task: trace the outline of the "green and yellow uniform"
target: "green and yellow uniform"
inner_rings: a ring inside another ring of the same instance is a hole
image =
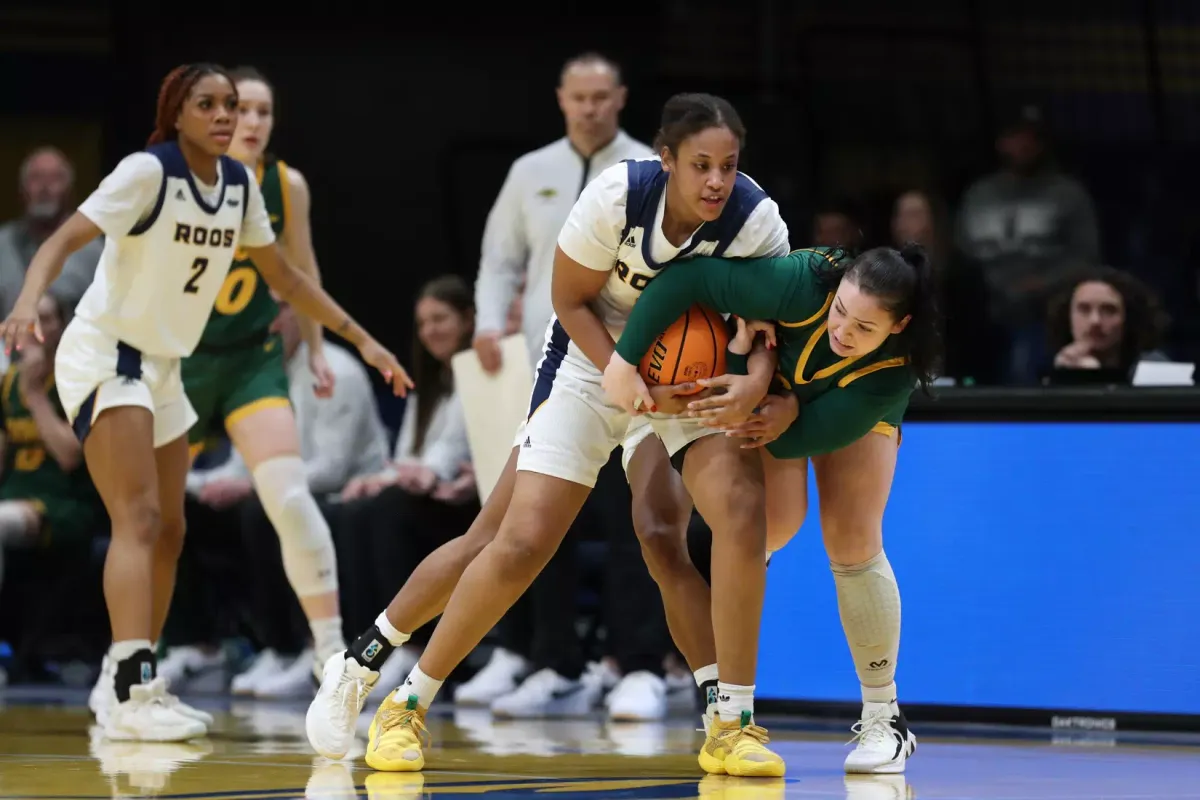
[[[198,416],[198,421],[189,432],[189,441],[194,445],[221,433],[228,423],[264,408],[288,405],[288,386],[281,340],[269,330],[278,313],[278,306],[253,262],[244,251],[238,250],[195,352],[182,361],[182,376],[186,393]],[[273,230],[278,238],[287,227],[289,206],[286,163],[267,156],[258,167],[257,176]]]
[[[889,337],[879,349],[865,356],[839,357],[831,350],[828,337],[828,313],[834,297],[821,279],[821,271],[831,265],[831,257],[824,248],[800,250],[783,257],[739,260],[699,257],[669,266],[648,286],[633,309],[616,348],[624,360],[636,365],[658,336],[696,302],[748,319],[775,320],[779,359],[779,377],[783,386],[797,397],[800,407],[799,417],[785,433],[766,447],[776,458],[800,458],[832,452],[850,444],[872,430],[889,433],[899,426],[916,383],[916,376],[898,351],[896,337]]]
[[[4,376],[0,398],[0,408],[6,440],[3,476],[0,480],[0,501],[29,501],[41,510],[43,522],[43,544],[74,543],[89,540],[104,520],[102,506],[86,468],[82,463],[70,472],[65,471],[46,450],[36,422],[19,387],[18,366],[13,363]],[[52,378],[47,381],[47,395],[58,416],[67,421]]]

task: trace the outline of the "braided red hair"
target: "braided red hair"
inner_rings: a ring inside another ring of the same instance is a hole
[[[206,75],[217,74],[225,77],[236,90],[236,85],[222,66],[209,63],[184,64],[172,70],[164,79],[159,90],[154,130],[147,141],[148,146],[175,139],[178,135],[175,125],[182,107],[196,83]]]

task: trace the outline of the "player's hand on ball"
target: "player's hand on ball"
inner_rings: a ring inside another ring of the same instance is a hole
[[[649,387],[649,392],[653,403],[658,413],[670,415],[683,415],[688,411],[688,402],[710,395],[712,390],[702,390],[694,381],[682,384],[674,385],[663,385]]]
[[[707,426],[721,428],[746,422],[764,397],[761,383],[754,377],[743,375],[724,374],[710,379],[702,379],[696,382],[699,386],[717,390],[705,398],[694,400],[688,404],[688,416],[698,418]]]
[[[740,446],[743,450],[762,447],[778,439],[798,418],[799,406],[797,398],[793,395],[782,396],[771,394],[762,400],[756,412],[748,420],[737,425],[724,427],[727,436],[746,438],[752,440]]]
[[[309,367],[315,379],[313,390],[316,397],[321,398],[328,398],[332,396],[335,384],[335,376],[326,359],[324,353],[309,351]]]
[[[44,341],[36,308],[36,304],[30,308],[25,308],[23,303],[18,302],[0,328],[0,334],[4,341],[5,354],[10,354],[14,348],[19,351],[27,344],[31,336],[36,342],[40,343]]]
[[[359,349],[365,362],[379,371],[391,386],[395,395],[402,397],[406,397],[408,390],[415,387],[412,380],[393,354],[372,338],[368,338]]]
[[[602,387],[611,402],[633,415],[638,415],[648,412],[656,412],[658,408],[636,366],[625,361],[615,350],[604,372],[602,383]]]

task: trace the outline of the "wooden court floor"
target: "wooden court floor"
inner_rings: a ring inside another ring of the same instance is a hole
[[[847,777],[841,771],[848,731],[796,720],[768,720],[775,745],[788,762],[788,778],[778,781],[704,777],[694,758],[700,739],[689,716],[665,724],[615,725],[597,719],[547,722],[494,722],[488,713],[447,709],[430,720],[435,742],[426,772],[414,775],[372,773],[361,760],[363,738],[346,762],[332,762],[313,756],[303,735],[304,704],[217,701],[197,703],[214,711],[219,720],[206,740],[185,744],[109,743],[94,736],[82,693],[15,691],[0,695],[0,800],[36,799],[81,800],[149,796],[187,800],[278,800],[304,797],[314,800],[447,798],[578,800],[609,798],[727,798],[731,800],[775,800],[785,798],[864,800],[1161,800],[1200,797],[1200,740],[1172,737],[1056,741],[1047,733],[975,729],[971,735],[927,730],[905,776]],[[364,715],[359,731],[364,738],[370,715]]]

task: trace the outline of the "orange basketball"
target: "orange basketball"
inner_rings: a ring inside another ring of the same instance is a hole
[[[726,351],[729,341],[728,329],[721,315],[709,308],[696,304],[659,336],[642,360],[638,370],[649,388],[658,385],[674,385],[722,375],[726,372]]]

